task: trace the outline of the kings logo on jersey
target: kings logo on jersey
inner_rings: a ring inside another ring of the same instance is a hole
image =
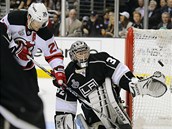
[[[98,85],[98,83],[93,79],[92,79],[83,85],[79,87],[79,89],[83,96],[86,97],[92,92],[94,91],[94,90]]]

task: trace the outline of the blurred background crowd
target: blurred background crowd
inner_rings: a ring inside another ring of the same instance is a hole
[[[119,18],[115,20],[115,5],[114,7],[115,0],[66,0],[65,6],[66,8],[65,14],[66,18],[65,27],[65,37],[115,37],[114,33],[116,29],[118,30],[118,37],[125,38],[128,28],[132,26],[136,28],[145,29],[144,24],[145,13],[145,9],[144,2],[147,0],[119,0],[119,13],[117,14]],[[172,0],[148,0],[147,11],[147,18],[148,24],[146,29],[172,29]],[[16,10],[27,10],[28,6],[33,2],[41,2],[45,4],[47,8],[50,15],[48,28],[50,29],[55,36],[61,36],[61,0],[10,0],[10,12]],[[5,9],[6,0],[1,0],[0,17],[1,19],[5,14]],[[116,22],[118,25],[118,29],[114,26]]]

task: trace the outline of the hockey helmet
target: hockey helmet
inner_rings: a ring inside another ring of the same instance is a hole
[[[85,42],[81,41],[77,41],[72,44],[70,50],[69,48],[69,53],[71,60],[77,63],[77,64],[80,68],[84,68],[88,66],[88,60],[90,53],[90,49],[89,47]]]
[[[48,25],[48,21],[49,17],[47,9],[43,3],[33,3],[29,6],[28,11],[28,15],[30,15],[31,19],[29,24],[28,22],[28,27],[29,27],[31,22],[34,21],[36,21],[40,23],[42,28],[47,26]]]

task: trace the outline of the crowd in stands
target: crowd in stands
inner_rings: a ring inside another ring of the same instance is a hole
[[[69,4],[67,0],[66,1],[66,13],[67,11],[66,18],[66,36],[69,37],[114,37],[114,22],[116,22],[114,15],[115,14],[114,9],[108,9],[102,12],[102,14],[99,13],[94,10],[91,11],[90,15],[86,16],[78,17],[77,12],[78,14],[78,2],[77,0],[73,0],[73,7],[69,9]],[[148,29],[172,29],[172,0],[149,0],[148,11]],[[138,3],[132,6],[131,7],[132,2],[127,8],[122,8],[122,10],[119,14],[119,37],[124,38],[125,38],[127,31],[128,27],[133,27],[143,29],[144,13],[144,0],[133,0],[133,2]],[[61,0],[21,0],[19,1],[15,0],[11,0],[11,8],[17,8],[18,10],[23,9],[27,9],[29,5],[33,2],[40,2],[44,3],[49,10],[55,10],[53,16],[50,20],[48,27],[53,32],[55,36],[61,36],[61,4]]]

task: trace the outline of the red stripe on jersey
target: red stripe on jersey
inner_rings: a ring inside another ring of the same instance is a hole
[[[64,60],[63,59],[63,55],[60,53],[61,54],[57,54],[50,56],[46,56],[45,59],[48,63],[57,58],[60,59]]]

